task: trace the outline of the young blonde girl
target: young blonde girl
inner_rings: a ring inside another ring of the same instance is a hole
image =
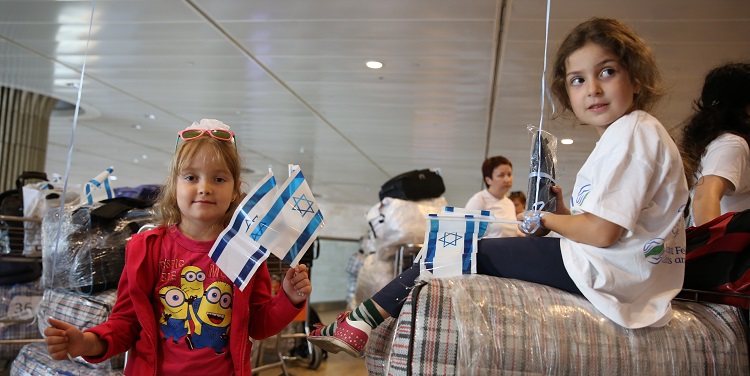
[[[681,289],[684,272],[682,261],[685,243],[683,212],[688,193],[679,153],[676,146],[662,125],[647,112],[654,104],[660,93],[659,72],[650,49],[630,28],[617,20],[594,18],[579,25],[564,39],[555,59],[551,90],[565,112],[572,112],[580,122],[593,128],[601,138],[579,172],[573,190],[570,209],[564,207],[560,187],[552,188],[558,199],[557,213],[523,213],[519,218],[533,218],[542,226],[529,237],[481,239],[478,244],[477,273],[540,283],[585,296],[605,317],[624,327],[633,328],[665,325],[672,317],[671,300]],[[311,342],[331,352],[344,351],[352,355],[361,355],[371,330],[387,317],[397,315],[419,272],[417,264],[403,273],[351,313],[340,315],[335,323],[315,330],[308,338]],[[552,230],[563,237],[541,237]]]
[[[51,326],[44,331],[47,348],[53,359],[60,360],[82,355],[88,362],[97,363],[129,350],[125,375],[204,375],[208,374],[237,375],[251,375],[250,357],[251,347],[250,338],[262,339],[278,333],[301,311],[312,288],[304,264],[288,270],[283,282],[283,293],[271,297],[271,280],[264,262],[243,292],[213,263],[208,254],[216,238],[228,223],[234,210],[242,199],[240,159],[234,144],[234,135],[225,124],[216,120],[205,119],[179,133],[181,141],[172,160],[171,170],[156,207],[159,213],[158,228],[133,236],[126,246],[126,265],[117,290],[117,300],[107,321],[99,326],[82,331],[62,321],[49,319]]]

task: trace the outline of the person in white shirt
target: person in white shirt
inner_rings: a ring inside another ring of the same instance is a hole
[[[469,199],[465,206],[466,209],[475,210],[487,210],[491,212],[495,218],[511,220],[516,220],[516,214],[514,202],[508,198],[507,193],[513,186],[512,164],[506,157],[500,156],[494,156],[484,160],[481,170],[486,189],[478,192]],[[519,236],[518,225],[511,224],[493,223],[489,225],[484,237],[486,238]]]
[[[748,145],[750,138],[750,63],[729,63],[713,69],[707,74],[700,98],[694,102],[695,112],[685,122],[680,146],[687,179],[692,190],[692,200],[690,210],[693,225],[699,226],[727,212],[737,212],[750,208],[750,149]]]
[[[684,273],[685,234],[683,212],[688,200],[688,188],[678,148],[660,122],[648,113],[661,95],[660,74],[650,48],[628,26],[614,19],[593,18],[575,27],[562,43],[553,66],[551,91],[563,112],[572,112],[580,122],[595,129],[601,138],[577,175],[570,210],[563,205],[561,187],[551,188],[557,199],[556,212],[524,212],[518,217],[525,219],[521,227],[531,237],[486,238],[479,240],[476,256],[477,273],[538,283],[583,296],[605,317],[623,327],[632,329],[667,325],[673,315],[671,300],[681,291]],[[343,351],[353,356],[362,355],[371,330],[389,317],[398,315],[420,271],[420,265],[416,263],[351,312],[342,312],[334,323],[316,328],[307,338],[311,343],[333,353]],[[543,236],[555,231],[560,237]]]

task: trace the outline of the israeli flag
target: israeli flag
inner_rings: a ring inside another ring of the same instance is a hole
[[[251,189],[235,211],[228,227],[224,229],[215,242],[209,254],[211,258],[224,273],[243,291],[252,277],[262,263],[267,259],[269,252],[267,248],[263,246],[250,236],[258,229],[259,218],[263,218],[273,205],[277,191],[276,181],[270,169],[269,173],[255,186]]]
[[[422,250],[415,261],[420,263],[420,275],[424,276],[428,274],[437,278],[457,276],[464,274],[476,274],[476,258],[477,242],[487,229],[488,222],[495,219],[489,211],[469,210],[461,208],[445,207],[441,214],[428,214],[428,225]]]
[[[302,172],[297,165],[291,171],[290,176],[279,189],[272,207],[260,221],[258,225],[258,230],[251,235],[253,239],[263,245],[281,260],[293,267],[298,264],[304,253],[316,238],[318,233],[323,226],[323,217]]]
[[[84,194],[81,199],[82,204],[90,204],[115,197],[114,191],[110,184],[109,178],[113,171],[113,166],[110,166],[95,177],[89,180],[84,186]]]
[[[229,226],[223,230],[208,254],[221,270],[243,291],[252,277],[271,252],[290,266],[296,266],[323,226],[323,216],[301,171],[298,167],[292,171],[288,180],[278,188],[271,172],[254,187],[240,204],[234,214]]]

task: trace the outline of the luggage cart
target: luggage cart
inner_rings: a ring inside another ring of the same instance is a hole
[[[318,369],[325,355],[321,349],[310,344],[307,340],[311,325],[314,323],[312,319],[312,310],[309,305],[309,295],[308,301],[302,312],[283,330],[275,336],[254,343],[252,359],[254,375],[260,372],[277,367],[281,367],[283,376],[291,376],[286,367],[291,364],[300,365],[312,370]],[[281,283],[290,266],[271,254],[266,261],[269,273],[271,277],[273,294],[279,293],[281,289]],[[319,243],[317,239],[299,262],[306,265],[310,273],[312,266],[312,260],[316,258],[319,253]],[[265,354],[270,340],[274,340],[273,347],[272,362],[263,364]],[[289,350],[289,343],[293,344]]]

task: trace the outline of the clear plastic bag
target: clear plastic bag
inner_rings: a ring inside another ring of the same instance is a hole
[[[526,210],[555,212],[556,208],[556,196],[551,192],[551,187],[555,185],[556,168],[557,160],[556,156],[557,146],[557,137],[548,132],[529,126],[529,130],[532,134],[532,138],[529,180],[528,185]]]

